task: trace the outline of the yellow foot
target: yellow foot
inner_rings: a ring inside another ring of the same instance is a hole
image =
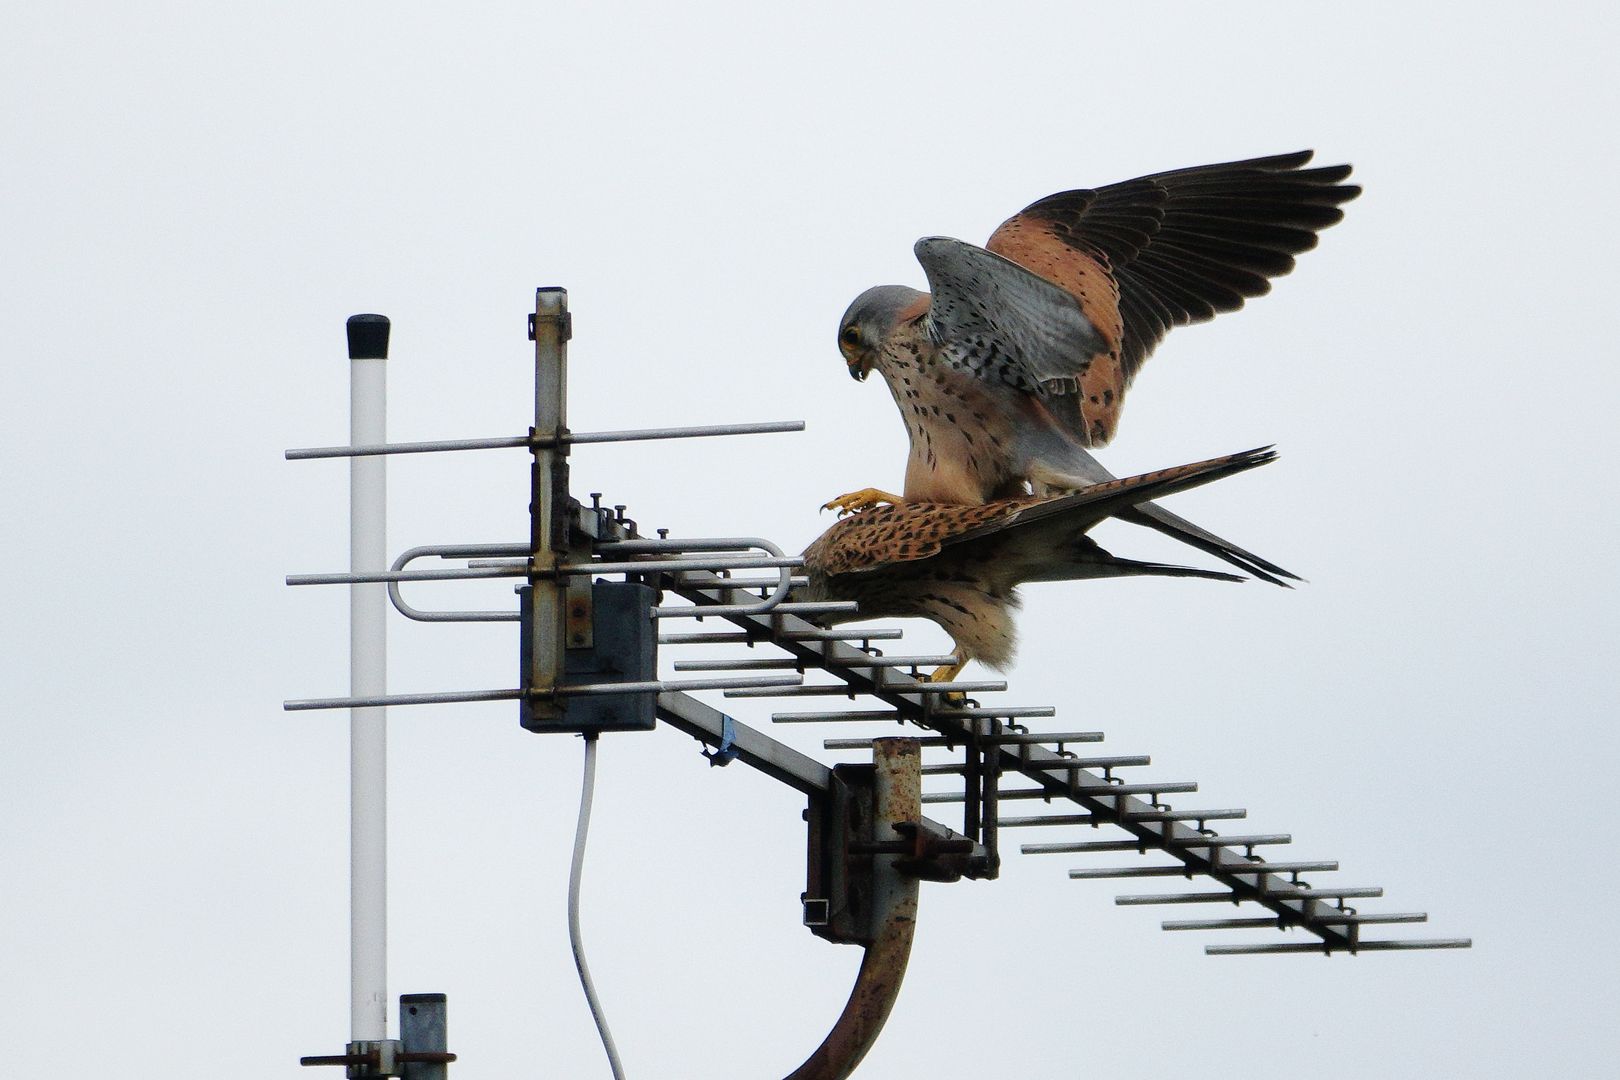
[[[886,504],[896,504],[904,501],[899,497],[875,488],[866,488],[838,496],[824,504],[821,509],[838,509],[840,518],[848,514]]]
[[[953,664],[941,666],[928,676],[928,681],[935,683],[943,683],[954,682],[965,667],[967,661],[963,660]],[[960,692],[949,692],[941,696],[944,703],[958,708],[965,703],[966,699],[964,694]]]

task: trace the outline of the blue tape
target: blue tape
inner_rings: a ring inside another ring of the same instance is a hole
[[[722,714],[721,736],[719,745],[713,752],[702,751],[711,766],[725,766],[738,757],[740,753],[734,748],[735,730],[735,722],[731,716]]]

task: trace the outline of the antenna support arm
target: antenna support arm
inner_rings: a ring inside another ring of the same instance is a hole
[[[885,738],[874,740],[869,829],[861,828],[859,800],[851,802],[848,821],[855,835],[866,834],[870,842],[864,846],[880,849],[871,858],[868,916],[869,938],[856,981],[844,1010],[823,1042],[786,1080],[843,1080],[851,1074],[876,1040],[898,996],[914,938],[920,880],[902,852],[888,852],[890,838],[902,836],[921,819],[921,752],[917,739]]]

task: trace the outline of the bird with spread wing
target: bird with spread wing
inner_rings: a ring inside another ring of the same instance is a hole
[[[870,488],[840,496],[825,505],[845,512],[904,501],[962,504],[1070,490],[1115,479],[1088,451],[1112,439],[1128,384],[1170,328],[1210,319],[1270,290],[1270,279],[1291,271],[1295,256],[1315,246],[1318,231],[1342,219],[1341,205],[1360,193],[1345,182],[1350,165],[1306,168],[1311,151],[1155,173],[1104,187],[1061,192],[1034,203],[999,226],[984,247],[940,236],[923,238],[913,249],[928,278],[929,293],[898,285],[869,288],[846,311],[837,341],[852,376],[862,380],[875,368],[889,386],[908,430],[910,448],[902,498]],[[1120,518],[1159,530],[1276,585],[1296,575],[1150,503],[1123,509]]]
[[[832,622],[881,617],[920,617],[935,622],[953,637],[955,662],[933,673],[933,681],[949,681],[972,659],[999,669],[1011,662],[1016,642],[1012,614],[1020,603],[1015,589],[1024,583],[1129,576],[1169,576],[1241,581],[1241,577],[1223,572],[1116,558],[1085,534],[1108,516],[1120,517],[1151,500],[1266,464],[1276,457],[1269,447],[1094,485],[1057,497],[1026,496],[998,499],[975,505],[904,501],[874,507],[840,519],[803,552],[804,587],[795,590],[795,599],[857,601],[858,613],[822,616]]]

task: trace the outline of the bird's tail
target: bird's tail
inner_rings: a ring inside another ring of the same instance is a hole
[[[1071,493],[1024,510],[1020,516],[1027,520],[1048,514],[1061,513],[1079,506],[1088,506],[1100,516],[1121,516],[1145,502],[1192,488],[1270,463],[1279,456],[1272,446],[1250,450],[1118,479],[1113,478],[1084,485]]]
[[[1303,580],[1299,576],[1152,503],[1133,507],[1117,515],[1122,520],[1151,528],[1232,564],[1259,579],[1286,588],[1292,588],[1284,579]]]
[[[1087,494],[1118,485],[1127,485],[1119,491],[1138,493],[1138,498],[1121,498],[1113,517],[1156,530],[1223,560],[1257,578],[1282,587],[1290,587],[1284,579],[1302,580],[1299,576],[1148,501],[1275,460],[1276,454],[1269,446],[1241,453],[1116,481],[1088,452],[1074,446],[1073,473],[1085,481],[1103,480],[1102,484],[1071,484],[1077,494]],[[1058,473],[1041,478],[1040,485],[1051,489],[1067,478]]]

